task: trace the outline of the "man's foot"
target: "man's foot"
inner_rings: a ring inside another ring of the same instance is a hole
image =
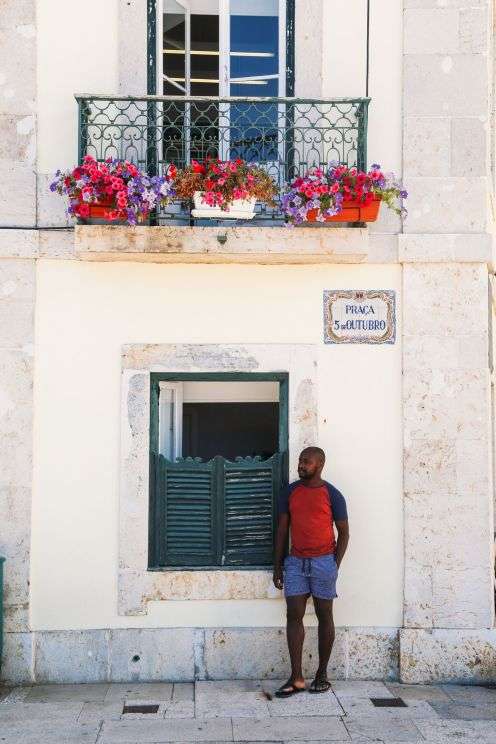
[[[308,692],[315,694],[319,694],[327,692],[332,689],[332,685],[325,675],[320,675],[318,674],[311,684]]]
[[[305,684],[303,680],[298,680],[294,681],[290,679],[275,692],[275,696],[279,698],[286,698],[305,691],[306,689]]]

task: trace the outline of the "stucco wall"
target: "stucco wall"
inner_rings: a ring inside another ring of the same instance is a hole
[[[298,267],[212,266],[171,266],[117,263],[101,264],[40,260],[37,265],[38,283],[36,325],[35,442],[32,583],[32,626],[34,630],[150,626],[266,626],[283,624],[283,604],[281,600],[174,602],[151,603],[148,616],[127,618],[117,616],[117,549],[120,413],[120,364],[122,345],[130,343],[289,343],[316,344],[319,364],[319,441],[330,457],[326,475],[341,488],[349,500],[352,540],[349,554],[343,566],[336,616],[339,625],[399,627],[402,623],[402,600],[401,345],[333,347],[322,344],[322,289],[375,287],[400,290],[400,266],[326,266]]]

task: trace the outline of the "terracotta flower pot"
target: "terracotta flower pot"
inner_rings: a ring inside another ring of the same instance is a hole
[[[356,200],[344,200],[342,204],[342,211],[333,216],[327,216],[325,219],[326,222],[371,222],[376,221],[378,216],[381,200],[375,197],[371,203],[367,206]],[[308,210],[307,217],[307,222],[315,222],[317,219],[318,209]]]
[[[100,200],[99,202],[91,203],[89,205],[90,212],[89,217],[91,219],[95,218],[100,219],[105,219],[106,214],[110,211],[116,209],[115,199],[110,199],[108,200]]]

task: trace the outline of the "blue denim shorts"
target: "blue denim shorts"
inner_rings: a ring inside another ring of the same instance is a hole
[[[334,554],[330,554],[313,558],[301,558],[289,555],[284,562],[284,592],[286,597],[301,595],[311,595],[316,598],[330,600],[337,597],[336,588],[336,583],[338,576],[338,571]]]

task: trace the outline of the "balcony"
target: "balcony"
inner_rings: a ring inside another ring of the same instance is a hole
[[[288,98],[213,98],[155,96],[133,97],[95,96],[77,97],[79,113],[79,163],[87,153],[102,161],[109,157],[131,161],[151,174],[163,174],[171,163],[181,168],[193,159],[202,160],[209,156],[223,160],[239,158],[262,165],[281,189],[299,175],[316,166],[326,167],[331,160],[365,169],[367,160],[367,126],[368,98],[320,100]],[[232,225],[234,221],[193,220],[190,216],[190,203],[178,202],[169,205],[154,218],[154,225]],[[284,217],[278,208],[270,208],[260,204],[251,225],[281,226]]]

